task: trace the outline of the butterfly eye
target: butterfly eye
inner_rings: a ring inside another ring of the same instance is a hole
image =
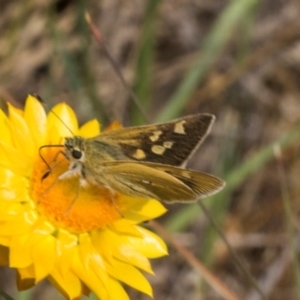
[[[80,159],[82,156],[82,152],[79,150],[74,149],[73,148],[72,153],[73,158],[78,159]]]

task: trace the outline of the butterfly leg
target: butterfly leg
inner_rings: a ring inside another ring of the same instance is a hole
[[[64,159],[63,159],[59,161],[52,167],[50,167],[50,165],[43,159],[45,158],[42,158],[45,163],[47,166],[49,170],[45,172],[41,179],[42,181],[48,177],[61,163],[65,160],[65,158],[68,159],[68,158],[64,152],[63,151],[59,151],[58,154],[57,152],[53,160],[55,163],[58,157],[60,153],[61,154],[64,156]]]
[[[116,202],[115,203],[116,196],[116,192],[113,190],[109,188],[108,189],[110,197],[110,199],[114,207],[119,214],[122,218],[124,217],[119,208]]]
[[[70,212],[75,203],[75,202],[79,195],[80,191],[80,189],[81,185],[78,185],[78,186],[75,197],[74,197],[72,201],[69,205],[67,209],[64,213],[63,215],[64,217],[68,216],[68,215]]]
[[[81,178],[82,176],[82,166],[81,162],[71,162],[70,165],[69,170],[62,174],[58,177],[59,180],[66,179],[77,176]]]
[[[49,191],[59,180],[59,178],[58,178],[48,187],[39,195],[39,199],[43,198]],[[40,200],[38,200],[37,204],[41,203],[40,202]],[[43,181],[43,178],[42,179]]]

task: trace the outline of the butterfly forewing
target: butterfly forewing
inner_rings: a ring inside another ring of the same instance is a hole
[[[143,162],[151,162],[177,166],[182,165],[193,153],[201,143],[209,132],[215,118],[212,114],[195,114],[171,121],[166,123],[126,128],[105,132],[96,138],[92,139],[99,149],[106,149],[116,160],[133,160]]]

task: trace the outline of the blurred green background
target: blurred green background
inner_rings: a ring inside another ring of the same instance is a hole
[[[85,21],[85,11],[89,12],[104,40],[109,53],[115,60],[126,81],[137,95],[151,123],[168,120],[184,115],[199,112],[215,114],[217,119],[211,134],[191,160],[188,167],[214,174],[227,181],[227,186],[220,194],[203,201],[257,282],[268,299],[300,299],[297,266],[300,190],[300,142],[300,2],[295,0],[247,0],[223,1],[217,0],[129,1],[115,0],[91,1],[1,0],[0,21],[0,96],[2,108],[6,108],[6,100],[21,108],[28,93],[38,93],[50,108],[61,101],[67,102],[75,111],[81,123],[96,117],[105,126],[117,118],[126,126],[147,123],[118,77],[101,46],[96,42]],[[242,299],[260,299],[247,277],[240,273],[226,247],[201,211],[199,205],[168,205],[169,212],[159,220],[187,248],[192,252],[232,290]],[[221,299],[173,248],[169,247],[171,256],[153,261],[156,277],[148,276],[154,288],[154,299],[175,299]],[[62,299],[59,293],[45,281],[28,292],[16,293],[14,270],[0,268],[0,287],[16,299]],[[273,150],[274,143],[282,146],[282,173],[279,172]],[[131,299],[145,300],[150,298],[128,288]]]

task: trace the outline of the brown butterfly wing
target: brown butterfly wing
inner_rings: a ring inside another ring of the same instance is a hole
[[[183,169],[176,167],[152,163],[145,163],[141,164],[134,162],[121,161],[117,162],[107,162],[102,165],[101,178],[98,184],[103,184],[116,191],[130,196],[148,198],[155,198],[169,203],[178,202],[191,202],[211,195],[217,192],[225,186],[224,182],[220,179],[214,176],[204,173]],[[94,176],[95,178],[100,177]]]
[[[209,132],[215,119],[214,115],[206,114],[196,114],[174,120],[170,122],[158,124],[125,128],[104,132],[100,135],[92,140],[94,144],[97,148],[107,152],[116,160],[133,160],[143,162],[150,162],[178,166],[182,165],[194,152],[205,138]]]

